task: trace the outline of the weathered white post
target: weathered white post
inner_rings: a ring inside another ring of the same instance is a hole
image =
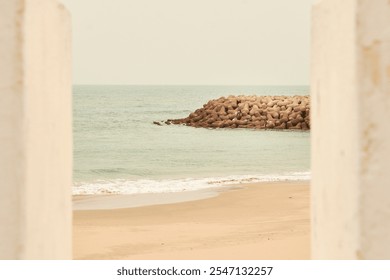
[[[390,117],[390,0],[323,0],[313,8],[312,49],[312,72],[311,81],[312,105],[312,257],[316,259],[390,259],[390,127],[389,123]]]
[[[71,259],[71,216],[72,152],[71,71],[70,16],[63,6],[54,0],[0,0],[0,259]]]

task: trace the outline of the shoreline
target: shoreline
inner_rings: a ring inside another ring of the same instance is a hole
[[[309,182],[291,181],[289,182],[277,182],[244,184],[223,190],[216,195],[195,200],[177,201],[138,207],[115,209],[74,211],[74,259],[227,259],[310,259],[310,251]]]
[[[224,175],[208,174],[206,175],[175,178],[169,178],[165,177],[150,179],[124,179],[100,180],[89,182],[79,182],[74,185],[72,189],[73,196],[79,196],[82,198],[88,196],[103,196],[126,195],[169,193],[179,193],[192,191],[207,190],[214,188],[225,188],[231,186],[238,186],[246,184],[259,183],[287,182],[292,181],[309,181],[311,176],[309,171],[292,171],[288,172],[282,172],[278,174],[258,174]],[[277,131],[278,133],[283,132]]]
[[[129,194],[98,195],[73,195],[73,211],[96,210],[107,210],[118,209],[133,208],[169,204],[173,204],[206,199],[218,196],[222,192],[241,187],[230,185],[232,186],[220,187],[213,187],[192,191],[175,192],[155,193]]]
[[[72,195],[73,211],[96,210],[107,210],[131,208],[169,204],[173,204],[200,200],[212,198],[218,196],[223,193],[238,189],[243,189],[251,186],[252,185],[259,185],[267,184],[265,185],[280,184],[292,184],[296,183],[301,184],[309,184],[310,180],[290,180],[286,181],[253,182],[247,183],[228,184],[223,186],[211,186],[207,188],[196,190],[192,190],[177,192],[147,193],[129,194],[107,194],[85,195]]]

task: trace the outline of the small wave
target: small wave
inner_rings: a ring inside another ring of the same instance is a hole
[[[160,110],[156,108],[156,110],[153,110],[143,111],[143,113],[156,114],[156,113],[160,114],[171,115],[185,114],[189,114],[192,113],[192,110],[187,110],[189,109],[183,110],[178,109],[176,110]]]
[[[244,175],[220,177],[200,178],[192,178],[169,180],[148,180],[144,179],[138,180],[126,180],[122,179],[110,180],[101,180],[91,183],[78,183],[73,188],[73,194],[76,195],[112,194],[131,194],[154,193],[165,193],[174,192],[193,191],[216,187],[220,187],[226,185],[230,185],[246,183],[266,182],[289,181],[297,181],[310,180],[310,172],[297,172],[278,175]]]
[[[92,169],[91,172],[93,173],[102,174],[111,173],[115,173],[126,172],[127,170],[123,168],[113,168],[109,169]]]

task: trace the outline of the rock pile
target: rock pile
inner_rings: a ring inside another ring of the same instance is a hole
[[[181,119],[174,119],[165,121],[165,124],[183,124],[188,126],[208,128],[240,128],[263,129],[287,129],[310,130],[310,96],[230,96],[226,98],[224,97],[210,101],[201,108],[192,113],[188,117]]]

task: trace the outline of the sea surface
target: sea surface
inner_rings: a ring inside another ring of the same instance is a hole
[[[309,95],[309,87],[305,86],[175,86],[77,85],[73,87],[74,131],[74,194],[99,194],[116,193],[125,194],[171,192],[187,191],[246,182],[277,181],[284,180],[310,180],[310,132],[296,131],[282,131],[239,129],[209,129],[170,125],[160,126],[154,125],[153,121],[187,117],[192,111],[201,107],[211,99],[231,95]]]

